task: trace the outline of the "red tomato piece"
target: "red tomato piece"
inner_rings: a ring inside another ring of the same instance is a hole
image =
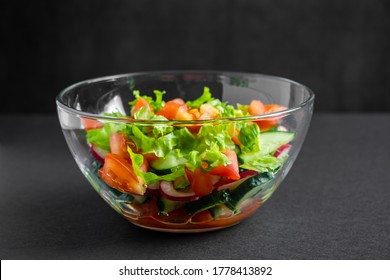
[[[184,111],[186,111],[188,110],[187,106],[183,100],[179,98],[178,98],[170,101],[166,102],[164,106],[161,110],[156,113],[156,115],[160,115],[163,116],[169,120],[175,119],[176,116],[179,110],[180,109]]]
[[[190,184],[193,180],[193,172],[190,170],[185,166],[184,168],[185,170],[185,174],[187,178],[188,182],[190,182]]]
[[[140,165],[140,170],[143,172],[148,172],[149,170],[149,163],[145,157],[143,158],[143,162],[141,166]]]
[[[136,112],[140,109],[145,106],[149,106],[150,111],[153,112],[153,108],[146,99],[143,98],[139,98],[134,106],[132,110],[132,117],[134,117],[135,112]]]
[[[84,128],[87,131],[93,129],[103,128],[103,124],[97,120],[86,118],[81,118]]]
[[[236,145],[240,146],[241,144],[241,143],[238,137],[240,131],[236,128],[234,128],[234,131],[232,136],[232,140]]]
[[[207,115],[209,119],[216,119],[219,115],[219,110],[212,106],[212,105],[205,103],[207,104],[202,104],[199,109],[200,115],[201,117],[206,114]],[[207,119],[206,117],[205,119]]]
[[[185,107],[182,105],[178,110],[174,118],[176,120],[194,120],[195,118],[193,114],[191,114],[188,110],[188,108],[185,104]]]
[[[130,156],[127,149],[129,140],[127,138],[123,133],[119,132],[115,133],[110,136],[110,147],[111,153],[118,155],[123,158],[128,159],[130,159]],[[135,148],[135,144],[134,147],[132,148]]]
[[[145,193],[146,188],[145,188],[141,178],[136,175],[132,166],[130,162],[116,154],[110,153],[105,156],[105,162],[102,168],[98,172],[99,177],[110,186],[119,190],[119,191],[141,195]]]
[[[252,100],[249,106],[248,111],[251,115],[260,115],[265,113],[266,109],[264,104],[259,100]]]
[[[279,122],[282,117],[278,116],[280,117],[267,118],[256,121],[262,132],[263,131],[270,129],[279,123]],[[286,107],[280,105],[274,104],[268,104],[270,105],[265,105],[265,113],[271,113],[281,111],[287,109]]]
[[[237,156],[234,150],[228,149],[223,153],[227,156],[227,157],[231,163],[225,166],[225,165],[218,166],[212,169],[209,173],[209,174],[213,175],[222,176],[231,179],[236,180],[240,179],[239,171],[238,162]]]
[[[192,177],[192,181],[190,181],[193,192],[198,196],[204,196],[209,194],[213,191],[214,187],[212,183],[211,175],[207,173],[205,173],[200,169],[196,168],[194,172]]]
[[[213,217],[209,210],[205,210],[196,214],[191,218],[191,222],[196,223],[202,223],[206,222],[213,221],[214,218]]]

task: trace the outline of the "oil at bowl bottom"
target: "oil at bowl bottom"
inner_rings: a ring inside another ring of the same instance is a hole
[[[213,231],[222,229],[236,225],[250,216],[262,205],[261,200],[252,201],[248,206],[242,209],[240,213],[224,217],[219,217],[216,221],[211,217],[208,219],[203,212],[197,214],[192,216],[186,216],[179,212],[177,214],[175,219],[175,213],[168,216],[154,215],[154,214],[139,216],[123,213],[124,217],[133,224],[140,227],[156,231],[178,233],[195,233]]]

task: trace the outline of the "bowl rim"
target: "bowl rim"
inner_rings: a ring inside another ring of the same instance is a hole
[[[161,71],[150,71],[127,73],[114,75],[104,76],[96,78],[88,79],[75,83],[67,87],[60,91],[56,98],[56,102],[57,106],[66,111],[80,117],[105,121],[112,121],[129,123],[150,124],[200,124],[220,122],[231,121],[235,122],[242,121],[251,121],[278,117],[285,116],[303,108],[314,101],[315,95],[311,89],[305,85],[289,79],[278,76],[258,73],[233,71],[201,70],[163,70]],[[181,74],[197,74],[242,75],[260,78],[266,78],[289,83],[302,88],[308,92],[308,98],[296,106],[279,111],[265,114],[250,116],[223,118],[204,120],[137,120],[126,117],[118,117],[108,116],[81,111],[74,108],[70,107],[62,102],[62,97],[71,90],[83,85],[112,80],[113,81],[121,78],[135,76],[158,75],[162,75],[165,74],[170,74],[174,75]]]

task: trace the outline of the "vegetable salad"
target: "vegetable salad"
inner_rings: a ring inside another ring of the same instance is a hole
[[[250,104],[239,104],[235,106],[213,97],[207,86],[196,100],[185,101],[179,98],[164,102],[164,91],[154,90],[155,98],[143,95],[138,91],[134,91],[134,101],[130,102],[131,110],[127,117],[117,112],[107,114],[115,117],[128,118],[132,120],[153,120],[161,121],[153,125],[140,122],[124,122],[100,121],[84,118],[83,121],[92,154],[101,165],[98,170],[98,176],[111,188],[127,196],[130,203],[135,203],[142,207],[154,208],[156,219],[165,219],[169,217],[177,217],[179,213],[192,217],[192,221],[214,221],[222,217],[238,215],[245,210],[243,206],[248,204],[248,200],[253,200],[259,190],[258,186],[262,186],[272,180],[288,156],[295,133],[280,125],[281,117],[270,117],[253,121],[230,121],[224,120],[209,123],[193,124],[184,121],[203,120],[211,120],[260,115],[285,110],[286,107],[275,104],[264,104],[259,100],[252,100]],[[172,124],[171,120],[182,121]]]

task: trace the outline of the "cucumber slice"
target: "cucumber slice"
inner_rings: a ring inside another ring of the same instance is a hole
[[[147,196],[145,195],[138,195],[121,192],[113,188],[109,187],[109,193],[113,196],[114,196],[116,201],[122,203],[137,203],[142,204],[147,200]]]
[[[295,137],[295,132],[285,131],[266,131],[268,132],[261,133],[260,136],[260,145],[261,151],[260,149],[261,154],[269,154],[275,152],[279,147],[288,143],[292,141]]]
[[[230,191],[228,190],[223,190],[215,192],[214,192],[206,196],[204,196],[195,201],[190,202],[185,205],[186,211],[190,214],[194,214],[208,209],[221,204],[226,203],[230,201]]]
[[[248,199],[254,197],[258,193],[268,186],[268,184],[273,182],[274,175],[269,172],[264,172],[252,177],[245,181],[233,191],[231,192],[229,206],[233,206],[237,208],[239,207],[241,203],[242,203]]]
[[[157,206],[159,211],[159,214],[163,215],[168,216],[170,212],[181,207],[185,204],[185,202],[181,202],[175,201],[170,200],[162,196],[160,196],[157,202]]]
[[[174,152],[176,151],[170,151],[165,157],[161,158],[159,158],[151,162],[150,163],[151,168],[155,170],[160,171],[168,170],[172,168],[183,164],[187,161],[185,158],[177,157],[177,153]]]
[[[220,205],[215,206],[210,209],[210,211],[214,219],[221,218],[229,217],[233,215],[234,213],[229,207],[224,204],[220,204]]]

